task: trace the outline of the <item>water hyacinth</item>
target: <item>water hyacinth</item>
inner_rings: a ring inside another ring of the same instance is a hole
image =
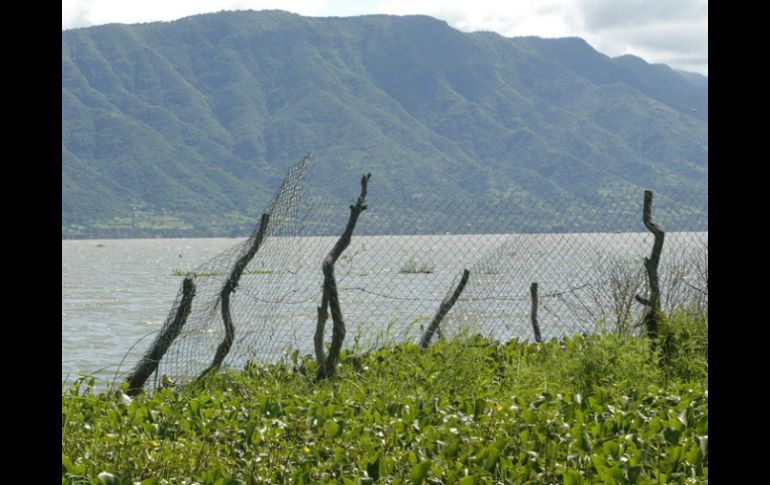
[[[356,355],[349,351],[341,353],[338,377],[329,381],[315,382],[315,359],[298,357],[295,364],[251,365],[247,370],[220,374],[182,389],[168,387],[126,402],[94,391],[86,378],[63,390],[62,477],[64,483],[212,484],[259,483],[382,484],[601,483],[706,483],[708,479],[708,365],[706,348],[690,345],[665,357],[644,339],[607,334],[534,344],[514,340],[502,343],[475,336],[441,341],[426,351],[408,343]],[[679,317],[669,322],[676,336],[698,332],[700,321]]]

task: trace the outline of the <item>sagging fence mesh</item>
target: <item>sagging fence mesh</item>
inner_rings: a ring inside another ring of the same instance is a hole
[[[543,339],[600,329],[634,333],[645,309],[634,297],[645,294],[648,285],[642,260],[650,254],[653,238],[642,223],[642,190],[610,191],[605,195],[576,198],[551,207],[528,207],[514,196],[492,201],[413,199],[409,203],[377,196],[377,176],[374,172],[366,209],[357,220],[351,243],[335,263],[336,286],[348,333],[343,346],[366,349],[394,342],[419,341],[444,300],[455,291],[465,268],[470,273],[460,295],[439,324],[439,336],[471,331],[502,340],[533,337],[532,315],[534,309]],[[142,385],[156,388],[162,375],[183,383],[223,366],[241,368],[249,361],[277,361],[295,352],[312,355],[324,280],[320,267],[348,222],[348,206],[320,198],[309,180],[314,161],[308,156],[292,167],[251,237],[189,273],[152,348],[138,368],[145,367]],[[661,308],[666,311],[682,308],[705,311],[708,304],[708,224],[707,189],[655,194],[653,219],[667,233],[660,263]],[[550,212],[558,225],[549,222],[547,231],[537,230]],[[533,308],[533,283],[537,285],[537,307]],[[358,194],[358,187],[350,185],[350,201]]]

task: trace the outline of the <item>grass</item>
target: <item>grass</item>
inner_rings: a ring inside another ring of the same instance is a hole
[[[667,318],[655,351],[645,338],[607,334],[574,337],[538,344],[514,340],[500,344],[475,335],[441,341],[426,352],[409,343],[358,354],[343,350],[337,379],[315,382],[315,360],[310,356],[275,365],[252,364],[242,371],[220,374],[181,389],[166,387],[127,403],[112,395],[96,393],[88,377],[62,390],[62,478],[64,483],[100,483],[97,475],[106,471],[117,483],[168,484],[304,483],[471,484],[518,483],[706,483],[708,479],[708,323],[705,317],[682,314]]]
[[[434,269],[426,264],[418,265],[417,261],[413,258],[411,258],[400,268],[399,273],[404,274],[429,274],[433,273]]]
[[[195,272],[191,270],[187,271],[180,269],[176,269],[172,272],[172,276],[185,277],[189,275],[202,276],[218,276],[223,274],[219,272]],[[244,271],[243,275],[244,274],[251,275],[270,275],[275,273],[271,270],[252,270],[250,271]]]

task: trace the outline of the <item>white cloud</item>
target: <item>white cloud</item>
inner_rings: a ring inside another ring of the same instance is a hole
[[[573,18],[582,21],[587,29],[593,31],[599,31],[606,28],[615,29],[622,27],[637,27],[641,25],[652,25],[662,22],[694,23],[707,20],[708,14],[708,4],[706,0],[575,0],[575,11],[578,15]]]
[[[64,29],[111,23],[138,23],[156,21],[169,21],[192,15],[227,10],[248,10],[281,9],[308,16],[318,15],[328,7],[328,0],[133,0],[129,1],[115,0],[62,0],[62,28]]]
[[[649,62],[668,63],[676,67],[708,74],[708,0],[698,0],[555,0],[423,0],[419,2],[412,0],[382,0],[376,8],[377,12],[397,15],[424,14],[440,18],[461,31],[493,31],[509,37],[532,35],[543,37],[582,37],[599,51],[611,56],[631,54],[641,57]]]
[[[681,0],[674,2],[666,0],[575,0],[571,23],[583,32],[582,36],[598,50],[612,56],[626,54],[636,55],[650,62],[669,64],[673,67],[708,74],[708,0]]]
[[[502,2],[498,0],[424,0],[417,2],[413,0],[384,0],[376,8],[377,13],[401,15],[414,14],[423,14],[442,19],[460,31],[477,31],[481,30],[497,32],[506,36],[537,35],[543,37],[561,37],[569,35],[570,28],[564,18],[564,3],[554,0],[523,0]]]
[[[492,31],[508,37],[531,35],[543,37],[581,36],[599,51],[611,56],[634,54],[650,62],[663,62],[679,68],[708,74],[708,0],[418,0],[158,0],[62,0],[62,25],[63,29],[115,22],[132,23],[175,19],[195,14],[225,10],[244,10],[281,9],[308,16],[344,15],[374,13],[402,15],[421,14],[439,18],[461,31]]]

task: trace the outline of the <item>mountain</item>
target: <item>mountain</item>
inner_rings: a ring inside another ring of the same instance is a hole
[[[408,206],[426,199],[517,200],[555,215],[571,199],[642,187],[673,193],[707,189],[707,87],[667,67],[649,64],[635,57],[608,58],[580,39],[508,38],[488,32],[463,33],[432,17],[378,15],[341,18],[310,18],[279,11],[241,11],[193,16],[176,21],[131,25],[109,25],[62,31],[62,237],[96,237],[247,234],[291,163],[310,151],[319,162],[317,191],[321,198],[349,203],[356,186],[349,183],[362,173],[373,172],[372,197],[401,200]],[[549,221],[558,227],[558,214]]]
[[[708,77],[698,73],[695,73],[682,70],[677,70],[678,73],[687,80],[694,85],[699,87],[708,88]]]

